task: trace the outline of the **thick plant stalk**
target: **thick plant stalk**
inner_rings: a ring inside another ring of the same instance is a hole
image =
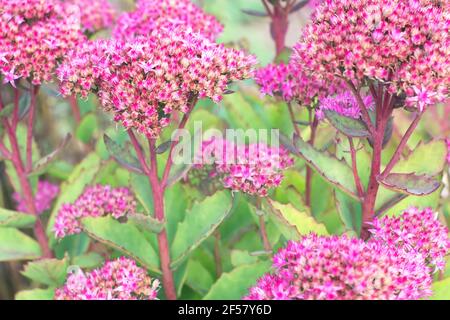
[[[37,93],[39,89],[39,87],[32,86],[30,90],[31,97],[29,115],[28,120],[27,133],[26,156],[26,170],[27,172],[31,172],[33,164],[32,161],[32,153],[33,135],[33,131],[35,119],[36,107],[36,103]],[[18,107],[15,109],[18,110]]]
[[[272,252],[272,247],[269,240],[266,227],[265,222],[264,216],[262,212],[258,212],[259,220],[259,230],[260,234],[263,244],[264,250],[268,252]],[[258,197],[257,199],[256,197],[256,209],[259,211],[263,210],[262,209],[262,205],[261,203],[262,199]]]
[[[352,163],[352,170],[359,197],[362,200],[364,197],[364,189],[359,176],[357,165],[356,151],[353,143],[353,139],[350,137],[348,138],[349,144],[351,157]]]
[[[305,203],[307,207],[311,208],[312,186],[312,182],[313,172],[312,168],[308,165],[306,167],[306,176],[305,197]],[[315,141],[316,133],[318,125],[318,121],[317,117],[314,116],[314,120],[312,120],[312,112],[310,109],[310,120],[311,136],[309,142],[310,145],[313,146]]]
[[[272,248],[269,240],[265,224],[264,216],[260,214],[259,218],[260,230],[260,234],[263,242],[264,250],[268,252],[272,252]]]
[[[157,235],[161,264],[162,276],[162,280],[166,296],[170,300],[176,300],[176,290],[172,271],[170,265],[170,253],[166,227]],[[150,154],[150,170],[149,179],[152,189],[154,205],[155,218],[161,222],[165,222],[164,201],[164,191],[159,181],[157,169],[157,161],[155,149],[155,140],[151,139],[149,140]]]
[[[77,125],[80,124],[81,120],[81,115],[79,107],[76,96],[73,96],[73,95],[68,98],[69,102],[75,122]]]
[[[11,150],[9,150],[0,142],[0,151],[5,155],[7,160],[11,161],[18,177],[23,197],[29,214],[36,216],[36,221],[34,227],[34,234],[41,248],[43,257],[49,258],[53,256],[52,252],[49,247],[47,238],[44,227],[35,206],[33,193],[31,185],[28,179],[28,174],[31,170],[32,166],[32,136],[34,124],[34,111],[36,107],[36,97],[39,87],[31,86],[31,99],[30,112],[29,116],[26,146],[25,163],[23,162],[21,153],[17,138],[16,131],[19,120],[19,105],[20,93],[18,89],[15,89],[14,100],[14,108],[10,123],[7,119],[3,119],[3,124],[11,146]],[[0,110],[3,109],[3,102],[0,96]]]
[[[137,139],[132,130],[129,130],[128,133],[142,167],[149,180],[150,185],[152,189],[152,194],[154,206],[154,215],[156,219],[162,222],[165,220],[164,203],[164,191],[158,177],[156,152],[155,151],[155,139],[149,139],[150,157],[150,166],[148,166],[142,149]],[[173,277],[173,273],[170,267],[170,247],[168,241],[166,228],[162,228],[164,229],[157,235],[160,259],[160,265],[162,273],[162,280],[163,286],[167,299],[172,300],[176,300],[176,291]]]
[[[164,196],[167,185],[167,182],[173,162],[172,161],[173,151],[177,142],[177,135],[171,144],[168,158],[161,181],[158,176],[158,169],[156,147],[156,139],[148,138],[150,157],[149,166],[142,148],[133,131],[128,129],[128,134],[144,172],[147,176],[152,189],[152,193],[154,206],[154,217],[161,222],[165,222]],[[168,240],[166,227],[157,235],[160,259],[160,265],[162,273],[162,281],[167,299],[172,300],[177,300],[175,284],[171,267],[170,248]],[[184,129],[189,118],[191,112],[195,106],[198,98],[194,97],[191,102],[188,112],[185,113],[178,127],[178,130]]]

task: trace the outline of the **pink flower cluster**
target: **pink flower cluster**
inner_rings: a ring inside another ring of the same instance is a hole
[[[303,105],[310,105],[316,97],[320,98],[332,93],[334,91],[333,87],[313,75],[309,75],[302,71],[301,67],[292,63],[286,64],[283,63],[279,64],[270,64],[265,67],[260,69],[255,72],[255,81],[261,88],[261,93],[273,96],[279,96],[284,100],[288,102],[295,101]]]
[[[121,257],[115,260],[108,261],[101,267],[85,274],[82,270],[76,270],[68,276],[66,283],[63,287],[56,290],[54,300],[156,300],[159,287],[159,281],[148,276],[146,270],[136,265],[135,261],[125,257]]]
[[[160,29],[172,29],[175,27],[180,27],[186,30],[192,30],[192,32],[199,33],[213,42],[223,30],[223,26],[217,21],[215,17],[207,14],[190,0],[141,0],[137,2],[137,7],[135,11],[121,14],[118,18],[114,32],[114,36],[121,39],[129,39],[138,36],[146,36],[155,30]]]
[[[81,219],[87,217],[98,217],[110,215],[116,219],[120,218],[136,211],[136,203],[129,189],[125,188],[113,188],[109,186],[96,185],[86,188],[83,194],[72,204],[64,204],[57,214],[54,226],[54,231],[57,238],[62,238],[68,235],[76,234],[82,232]]]
[[[26,78],[36,85],[46,81],[50,81],[59,60],[63,58],[69,50],[79,45],[84,38],[80,30],[78,15],[72,6],[64,5],[57,0],[0,0],[0,74],[4,75],[3,83],[10,83],[15,87],[15,81],[21,78]]]
[[[64,0],[64,2],[70,4],[78,6],[80,11],[80,21],[84,32],[93,33],[97,32],[97,31],[111,27],[114,23],[116,15],[116,12],[108,0]]]
[[[450,249],[450,241],[448,237],[448,229],[437,220],[437,215],[429,208],[422,210],[415,208],[410,208],[400,216],[396,217],[386,217],[374,220],[374,227],[371,231],[373,240],[380,241],[391,247],[396,247],[407,252],[412,252],[423,257],[428,265],[438,270],[444,270],[446,262],[445,258]]]
[[[72,52],[66,61],[58,70],[58,76],[62,83],[61,90],[63,95],[79,94],[86,97],[91,90],[97,93],[104,108],[114,114],[114,120],[122,123],[126,129],[133,128],[149,137],[157,137],[163,127],[168,125],[172,113],[180,111],[185,114],[196,99],[208,97],[216,102],[220,101],[230,82],[252,77],[252,68],[256,61],[254,57],[210,41],[197,34],[191,34],[180,29],[166,31],[158,30],[144,38],[136,38],[130,41],[114,40],[102,40],[86,43],[78,50]]]
[[[59,192],[59,186],[51,183],[47,181],[39,181],[37,187],[36,193],[34,198],[34,202],[37,213],[40,214],[49,209],[50,209],[53,201],[57,196]],[[17,204],[16,209],[21,212],[28,212],[28,207],[21,194],[16,192],[12,195]]]
[[[328,110],[334,111],[342,116],[349,117],[355,119],[359,119],[361,116],[361,110],[354,96],[350,92],[346,91],[335,95],[324,98],[320,100],[319,105],[316,111],[316,115],[320,121],[325,118],[324,110]],[[373,98],[369,95],[362,97],[365,105],[369,109],[373,109],[374,105]]]
[[[271,147],[263,143],[259,143],[247,145],[238,145],[233,142],[219,139],[212,139],[203,143],[200,158],[202,163],[196,166],[197,169],[205,168],[212,169],[209,174],[210,178],[218,177],[222,180],[224,187],[236,191],[240,191],[252,195],[256,195],[262,197],[267,196],[269,190],[280,185],[283,178],[282,171],[292,165],[294,161],[289,155],[288,151],[283,148]]]
[[[405,93],[407,105],[416,107],[421,111],[427,106],[444,100],[448,93],[448,85],[450,77],[450,60],[448,55],[450,42],[450,6],[447,1],[423,0],[324,0],[313,15],[312,23],[305,27],[300,41],[295,47],[294,59],[296,63],[325,78],[331,80],[337,76],[362,82],[366,78],[375,79],[387,84],[391,93],[396,94]]]
[[[435,263],[442,267],[441,259],[448,251],[448,230],[431,217],[430,210],[420,211],[412,208],[398,218],[384,218],[376,223],[375,236],[367,242],[360,239],[343,236],[325,236],[309,235],[296,242],[291,241],[273,257],[274,272],[267,274],[260,279],[256,286],[252,287],[245,299],[258,300],[324,299],[329,300],[381,299],[386,300],[420,299],[431,295],[432,271],[431,265]],[[418,222],[423,218],[425,222]]]

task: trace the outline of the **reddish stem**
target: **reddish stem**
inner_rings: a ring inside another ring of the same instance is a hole
[[[164,169],[163,176],[161,182],[163,189],[165,189],[167,185],[167,182],[173,162],[172,160],[173,154],[174,149],[178,142],[181,133],[178,131],[184,129],[186,125],[190,115],[196,104],[198,100],[198,97],[195,97],[191,102],[189,108],[189,109],[184,115],[178,127],[178,130],[175,137],[171,143],[171,144],[167,161],[166,165]]]
[[[361,182],[357,167],[356,151],[354,147],[353,140],[351,137],[348,138],[349,142],[350,150],[352,162],[352,169],[355,182],[360,199],[363,199],[364,195],[364,189]]]
[[[162,277],[163,285],[167,299],[172,300],[176,300],[176,290],[172,271],[170,265],[170,254],[166,228],[164,228],[158,235],[158,243],[161,263]],[[150,173],[148,176],[153,193],[153,197],[155,218],[163,223],[165,219],[164,206],[164,191],[159,181],[157,169],[157,161],[155,149],[155,139],[149,139],[150,155]]]
[[[142,148],[132,130],[130,129],[128,133],[142,167],[149,180],[152,190],[155,218],[162,222],[165,222],[164,201],[164,190],[159,180],[158,176],[157,161],[155,149],[155,139],[149,139],[150,163],[150,167],[147,163]],[[168,241],[166,227],[157,236],[159,249],[161,272],[162,270],[162,281],[167,299],[172,300],[176,300],[176,290],[172,271],[170,267],[171,260],[170,259],[170,249]]]
[[[306,167],[306,176],[305,197],[305,205],[310,208],[311,208],[312,185],[313,170],[312,169],[308,164]],[[311,135],[310,139],[308,143],[312,146],[314,146],[315,138],[318,125],[318,119],[314,115],[314,119],[311,123],[312,117],[312,111],[310,110]]]
[[[376,199],[379,188],[379,184],[378,180],[381,169],[381,157],[382,153],[384,136],[387,123],[392,113],[392,108],[388,105],[383,105],[382,99],[383,95],[382,89],[377,96],[377,108],[375,125],[372,130],[373,151],[372,153],[371,172],[367,189],[362,206],[362,216],[361,237],[364,239],[368,239],[370,235],[369,230],[372,222],[375,216],[375,207]],[[359,92],[356,93],[359,97]]]
[[[68,98],[68,99],[72,112],[75,122],[78,125],[81,121],[81,115],[77,99],[75,95],[73,95]]]
[[[423,112],[418,112],[420,113],[417,113],[413,121],[402,138],[393,156],[381,175],[380,178],[382,179],[386,177],[391,171],[399,160],[404,149],[409,139],[416,128],[423,114]]]
[[[34,232],[37,239],[39,243],[44,257],[48,258],[52,257],[52,253],[48,245],[48,240],[43,226],[35,207],[33,193],[30,183],[21,158],[20,149],[17,140],[16,134],[9,123],[6,123],[6,129],[11,146],[11,160],[16,171],[21,187],[23,196],[27,206],[28,212],[29,213],[36,216],[36,222],[34,228]]]
[[[295,131],[299,138],[301,135],[300,131],[296,122],[295,116],[291,102],[287,102],[289,112],[292,123]]]
[[[267,232],[265,224],[264,216],[260,214],[259,218],[260,230],[260,234],[263,242],[264,250],[268,252],[272,252],[272,248],[268,238]]]
[[[32,85],[30,89],[31,99],[30,104],[30,108],[28,121],[27,132],[26,157],[26,172],[31,172],[33,166],[32,159],[33,132],[35,118],[36,108],[36,98],[39,88],[37,85],[36,87]],[[16,109],[18,110],[18,106]]]
[[[271,33],[275,43],[276,50],[276,54],[275,59],[282,53],[286,46],[285,44],[286,38],[287,33],[289,25],[289,21],[288,17],[289,13],[286,9],[282,7],[279,2],[274,5],[272,14],[270,15],[272,19],[270,29],[271,27]]]

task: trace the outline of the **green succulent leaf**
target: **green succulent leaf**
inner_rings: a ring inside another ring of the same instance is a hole
[[[177,231],[171,249],[172,263],[172,267],[175,268],[188,257],[190,253],[212,234],[231,212],[233,206],[233,202],[230,193],[226,191],[221,191],[210,197],[205,198],[202,202],[194,204],[191,210],[187,211],[184,221],[178,224]]]
[[[111,157],[113,158],[120,164],[131,171],[143,175],[144,171],[139,161],[133,154],[128,146],[129,145],[123,146],[113,140],[107,135],[105,133],[104,138],[104,142],[107,149]]]
[[[0,208],[0,227],[6,227],[23,228],[32,227],[36,221],[36,217],[32,215],[20,212],[8,210],[3,208]]]
[[[45,172],[48,167],[52,164],[52,162],[56,160],[58,156],[61,152],[68,144],[73,136],[69,132],[60,143],[58,147],[53,151],[44,157],[39,160],[34,164],[32,172],[28,175],[32,176],[35,175],[39,175]]]
[[[361,120],[343,116],[334,111],[330,110],[324,110],[325,115],[329,121],[337,130],[341,132],[345,135],[350,137],[361,138],[369,137],[370,134],[365,124]]]
[[[28,278],[41,284],[58,287],[64,284],[67,274],[67,270],[69,266],[69,262],[66,256],[63,260],[53,259],[46,259],[30,262],[24,266],[24,270],[20,273]]]
[[[91,237],[96,240],[122,252],[132,257],[150,270],[154,272],[160,273],[159,268],[159,258],[155,250],[142,233],[132,223],[121,223],[118,221],[111,217],[99,217],[97,218],[86,218],[82,219],[83,230]]]
[[[392,173],[383,178],[377,180],[387,188],[398,192],[417,196],[421,196],[430,194],[437,190],[441,185],[439,180],[435,177],[430,176],[425,174],[419,175],[412,173],[405,174],[399,173]]]
[[[319,223],[311,216],[307,213],[298,210],[290,204],[284,205],[277,202],[271,201],[270,206],[272,210],[270,210],[272,220],[279,229],[286,239],[293,240],[299,240],[304,235],[311,233],[315,233],[321,235],[328,235],[327,229],[323,224]]]
[[[0,261],[30,260],[32,260],[41,257],[41,250],[39,244],[33,239],[27,235],[18,230],[18,229],[6,227],[5,228],[1,227],[0,230]]]
[[[240,266],[227,273],[225,273],[217,280],[208,293],[203,299],[206,300],[235,300],[242,299],[248,292],[249,288],[253,286],[264,273],[270,271],[271,262],[267,261],[253,264],[245,265]]]
[[[15,300],[54,300],[55,288],[49,288],[47,289],[35,289],[19,291],[15,296]]]

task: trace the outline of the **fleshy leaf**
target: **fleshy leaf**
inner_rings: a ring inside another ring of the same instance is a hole
[[[41,257],[41,250],[39,244],[33,239],[27,235],[23,233],[17,229],[13,228],[0,228],[0,261],[30,260],[32,260]]]
[[[112,157],[119,163],[126,168],[134,172],[142,174],[144,173],[143,169],[140,164],[137,158],[130,151],[128,146],[122,146],[118,143],[112,140],[109,136],[105,134],[104,137],[104,142],[107,149],[111,157]]]
[[[285,237],[290,240],[298,240],[302,235],[306,235],[313,232],[319,235],[327,235],[328,233],[326,227],[322,224],[318,222],[311,216],[305,212],[299,211],[290,204],[284,205],[277,202],[271,201],[270,204],[272,210],[270,210],[272,219]]]
[[[61,190],[53,208],[47,228],[47,234],[53,236],[53,226],[57,214],[62,205],[68,203],[73,203],[83,192],[87,185],[91,184],[99,170],[101,163],[99,156],[94,153],[89,155],[80,163],[75,167],[69,177],[61,186]]]
[[[41,284],[44,284],[50,286],[60,286],[64,284],[66,277],[69,264],[67,257],[61,260],[55,259],[46,259],[30,262],[26,265],[21,273],[24,276]]]
[[[418,175],[414,173],[403,174],[401,173],[392,173],[382,179],[377,180],[387,188],[391,189],[398,192],[412,195],[421,196],[430,194],[437,190],[440,186],[440,181],[435,177],[426,174]]]
[[[172,267],[176,268],[190,253],[212,234],[225,219],[232,210],[233,204],[229,191],[221,191],[210,197],[205,198],[202,202],[194,204],[191,210],[187,212],[184,220],[178,225],[175,237],[171,247]]]
[[[342,160],[340,160],[324,151],[322,152],[314,148],[299,137],[298,137],[294,143],[290,142],[286,137],[280,136],[283,145],[287,147],[290,152],[294,151],[295,154],[299,155],[307,161],[310,166],[326,180],[357,200],[358,199],[356,186],[354,180],[353,173],[351,167]]]
[[[268,14],[265,12],[263,12],[251,9],[241,9],[242,12],[246,14],[251,16],[262,17],[268,17]]]
[[[365,124],[361,120],[355,119],[348,117],[343,116],[334,111],[330,110],[325,110],[324,112],[327,118],[334,127],[345,135],[350,137],[363,138],[370,136],[370,134]]]
[[[3,208],[0,208],[0,227],[9,227],[22,228],[29,227],[33,226],[36,220],[36,217],[32,215],[20,212],[8,210]]]
[[[266,272],[270,271],[271,262],[267,261],[253,264],[239,266],[227,273],[225,273],[217,280],[208,293],[203,299],[206,300],[235,300],[242,299],[248,292],[249,288],[256,284],[257,280]]]
[[[133,214],[130,214],[127,216],[128,220],[133,222],[138,228],[143,230],[155,233],[160,233],[164,227],[164,223],[152,217],[153,216],[137,213]]]
[[[111,217],[107,217],[89,218],[91,217],[82,219],[83,230],[91,237],[100,242],[118,250],[132,257],[150,270],[159,273],[159,258],[151,244],[147,240],[145,236],[131,223],[121,223]]]
[[[35,289],[19,291],[15,296],[15,300],[52,300],[54,299],[55,289],[53,288],[44,289],[40,289]]]
[[[70,141],[72,137],[72,136],[69,132],[60,143],[58,147],[53,151],[49,154],[37,161],[34,165],[33,171],[30,173],[30,177],[32,175],[39,175],[43,173],[48,167],[57,157],[60,153],[67,145]]]

